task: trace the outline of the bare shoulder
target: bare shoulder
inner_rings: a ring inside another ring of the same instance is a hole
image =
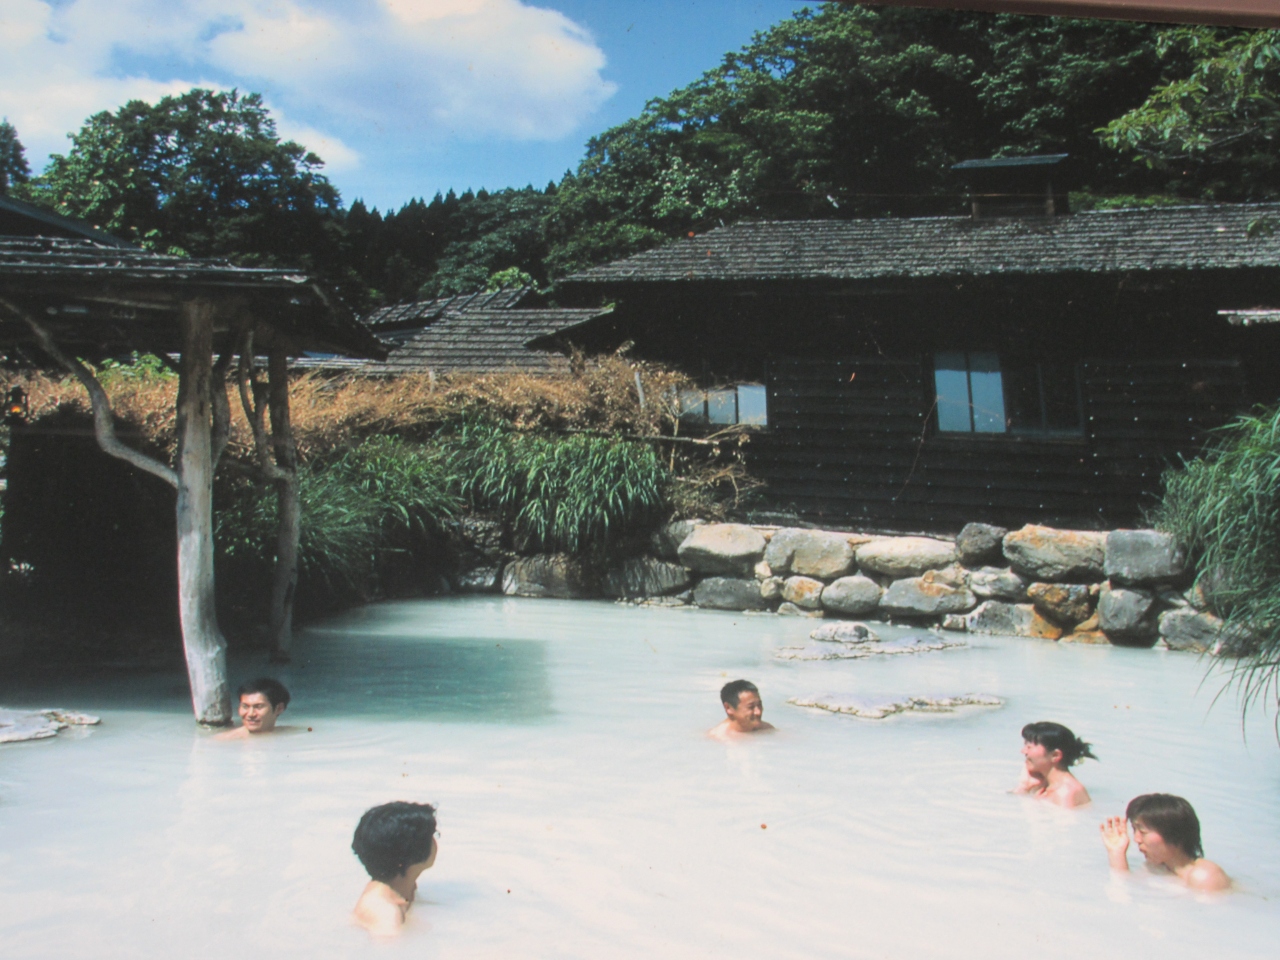
[[[725,719],[707,731],[706,737],[717,740],[724,740],[729,739],[730,735],[729,728],[729,721]]]
[[[399,933],[404,923],[406,902],[383,884],[371,881],[362,893],[352,913],[352,920],[375,936],[391,936]]]
[[[1219,865],[1207,860],[1201,859],[1196,861],[1186,878],[1187,885],[1193,889],[1207,891],[1222,891],[1230,889],[1232,885],[1232,881]]]
[[[1061,802],[1062,806],[1069,808],[1079,807],[1091,803],[1091,798],[1086,788],[1074,778],[1063,792]]]
[[[213,739],[220,740],[236,740],[247,739],[248,731],[242,726],[227,730],[214,735]]]
[[[767,722],[761,721],[760,725],[755,732],[761,732],[776,731],[777,728],[772,724]]]

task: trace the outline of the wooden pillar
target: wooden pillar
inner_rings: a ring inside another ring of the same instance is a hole
[[[271,346],[268,356],[268,401],[271,423],[271,438],[274,460],[282,475],[276,478],[278,514],[276,557],[271,602],[272,662],[289,662],[293,627],[292,615],[298,578],[298,553],[301,525],[301,512],[297,466],[297,452],[291,428],[286,347],[277,339]]]
[[[212,347],[214,307],[206,303],[189,303],[184,305],[179,319],[182,339],[181,368],[176,416],[177,442],[177,507],[179,607],[193,706],[198,723],[226,726],[232,719],[226,665],[226,643],[217,624],[215,605],[212,493],[214,468],[212,444]]]

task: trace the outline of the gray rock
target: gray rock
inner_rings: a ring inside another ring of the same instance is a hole
[[[819,618],[823,617],[823,612],[819,609],[806,608],[792,602],[783,602],[778,608],[776,612],[780,615],[787,616],[797,616],[813,618]]]
[[[1063,633],[1062,629],[1041,616],[1031,604],[1013,604],[996,600],[987,600],[965,618],[967,630],[973,633],[1051,639],[1059,639]]]
[[[693,571],[704,574],[736,576],[752,576],[755,564],[761,560],[766,544],[763,534],[751,527],[743,524],[722,523],[697,526],[681,544],[678,551],[680,562]]]
[[[908,617],[936,616],[951,613],[959,613],[972,609],[977,603],[975,596],[968,589],[955,587],[934,579],[929,572],[920,577],[908,578],[894,581],[881,598],[880,609],[890,615]]]
[[[828,694],[799,698],[790,698],[787,702],[796,706],[812,708],[869,719],[881,719],[902,712],[952,712],[961,707],[972,706],[1000,706],[1004,703],[999,697],[983,694],[967,694],[947,696],[905,696],[881,698],[850,697],[845,695]]]
[[[774,573],[768,563],[763,560],[755,564],[753,571],[754,575],[757,580],[762,582],[774,577]]]
[[[870,542],[859,547],[856,552],[857,564],[863,569],[897,578],[918,576],[926,571],[949,566],[956,561],[957,555],[954,543],[923,537],[895,537]]]
[[[466,593],[497,592],[500,586],[500,575],[503,567],[497,566],[477,566],[458,575],[455,579],[455,586],[458,592]]]
[[[965,616],[961,614],[947,614],[942,619],[940,625],[941,629],[956,632],[963,632],[967,631],[967,620]]]
[[[676,520],[662,526],[650,536],[649,549],[653,554],[661,559],[672,561],[677,560],[679,547],[695,528],[704,524],[703,520]]]
[[[693,601],[701,608],[742,611],[767,609],[767,605],[758,582],[753,579],[746,579],[726,577],[709,577],[697,583],[693,595]]]
[[[1008,568],[983,567],[969,573],[969,587],[976,596],[983,599],[997,599],[1017,602],[1024,601],[1027,597],[1028,581]]]
[[[55,736],[62,730],[72,726],[86,726],[100,724],[100,718],[92,715],[60,709],[22,710],[0,708],[0,743],[17,742],[50,738]]]
[[[840,578],[825,586],[821,594],[821,603],[824,608],[838,614],[853,616],[858,616],[870,613],[878,607],[883,589],[873,580],[861,575]]]
[[[956,548],[961,563],[968,567],[977,567],[1000,559],[1003,538],[1009,531],[1005,528],[982,523],[968,523],[961,531],[956,539]]]
[[[637,557],[628,559],[607,570],[601,584],[603,594],[608,597],[621,597],[630,598],[659,596],[678,592],[690,584],[690,572],[681,565],[649,557]]]
[[[796,660],[864,659],[879,656],[889,656],[925,653],[966,646],[965,641],[944,637],[931,633],[910,635],[892,640],[855,643],[813,643],[803,646],[791,646],[779,648],[774,652],[777,659]]]
[[[1212,650],[1222,635],[1223,621],[1210,613],[1198,612],[1187,606],[1168,610],[1158,617],[1158,631],[1161,638],[1169,649],[1202,652]]]
[[[822,581],[806,576],[792,576],[785,581],[782,591],[783,599],[800,607],[810,610],[818,610],[821,606],[821,596],[824,586]]]
[[[859,622],[841,621],[826,623],[814,629],[809,635],[814,641],[848,643],[877,642],[881,638],[867,624]]]
[[[1089,582],[1103,578],[1106,533],[1090,531],[1063,530],[1037,525],[1027,525],[1019,530],[1006,535],[1003,541],[1003,553],[1017,572],[1032,579],[1047,582],[1075,581]]]
[[[1137,645],[1152,645],[1157,637],[1158,626],[1156,615],[1154,594],[1149,591],[1134,587],[1119,587],[1108,584],[1102,588],[1098,603],[1098,627],[1115,643],[1125,643]]]
[[[768,601],[773,601],[780,600],[785,582],[781,577],[772,576],[760,582],[760,591],[763,598]]]
[[[1185,570],[1185,552],[1172,535],[1152,530],[1114,530],[1106,535],[1104,571],[1111,582],[1120,585],[1140,585],[1172,580],[1181,577]]]
[[[505,566],[502,577],[502,591],[505,595],[528,597],[576,599],[596,596],[598,592],[590,574],[580,561],[562,554],[526,556]]]
[[[1033,583],[1027,589],[1028,597],[1039,612],[1049,619],[1064,626],[1071,627],[1088,619],[1093,611],[1093,599],[1089,586],[1078,584],[1065,584]]]
[[[825,579],[841,577],[850,572],[854,562],[854,552],[847,535],[824,531],[789,528],[784,528],[777,531],[770,540],[764,554],[764,560],[777,575],[789,573]]]

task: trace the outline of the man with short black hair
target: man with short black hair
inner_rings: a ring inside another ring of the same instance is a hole
[[[274,732],[279,718],[289,704],[291,697],[286,687],[276,679],[263,677],[244,683],[238,690],[239,713],[242,723],[241,727],[219,734],[217,739],[246,739],[251,736]]]
[[[399,933],[415,897],[417,878],[434,864],[438,849],[435,808],[430,804],[395,801],[369,809],[363,815],[355,831],[352,848],[371,878],[361,895],[353,912],[354,921],[375,936],[391,936]]]
[[[720,695],[726,718],[708,732],[708,736],[722,740],[733,739],[746,734],[775,730],[774,726],[762,720],[763,705],[758,688],[749,681],[741,679],[727,683],[722,687]]]

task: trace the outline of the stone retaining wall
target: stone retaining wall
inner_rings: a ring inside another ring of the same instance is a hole
[[[679,520],[660,529],[649,539],[649,552],[600,571],[565,556],[524,557],[506,564],[500,577],[501,590],[508,595],[573,598],[605,596],[671,606],[690,605],[719,610],[771,612],[786,616],[859,618],[936,625],[946,630],[1149,647],[1159,642],[1172,649],[1219,651],[1225,643],[1220,619],[1199,608],[1182,548],[1168,535],[1152,530],[1076,531],[1029,525],[1013,532],[986,524],[968,524],[954,540],[919,536],[877,536],[843,532]]]

